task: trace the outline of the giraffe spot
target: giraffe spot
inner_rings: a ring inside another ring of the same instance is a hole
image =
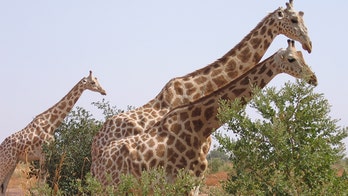
[[[214,104],[215,101],[213,97],[212,99],[210,99],[204,102],[204,104],[202,105],[207,106]]]
[[[206,77],[201,76],[199,77],[195,79],[194,78],[194,82],[198,84],[199,85],[203,83],[207,80]]]
[[[144,154],[144,158],[147,163],[153,156],[154,155],[152,150],[146,150],[148,151]]]
[[[167,145],[169,146],[173,144],[174,143],[176,139],[173,135],[169,135],[169,137],[167,141]]]
[[[231,55],[227,54],[225,56],[219,59],[218,60],[215,64],[214,62],[215,67],[218,67],[219,64],[217,63],[220,63],[224,65],[228,62],[228,56],[232,56],[232,53]]]
[[[175,107],[181,104],[183,102],[179,99],[181,98],[176,97],[178,98],[175,98],[172,102],[172,106]]]
[[[186,146],[179,140],[176,140],[175,147],[179,152],[184,152],[186,150]]]
[[[260,74],[260,75],[264,73],[267,68],[266,66],[263,66],[259,69],[258,74]]]
[[[235,96],[239,96],[246,90],[243,88],[239,88],[235,89],[232,91],[235,95]]]
[[[152,139],[151,138],[148,142],[149,147],[152,148],[155,144],[154,140]]]
[[[66,108],[66,102],[61,102],[58,106],[59,109],[62,110],[65,108]]]
[[[107,160],[106,168],[110,168],[112,165],[112,160],[110,159]]]
[[[185,157],[182,156],[179,162],[180,163],[175,166],[178,168],[183,168],[187,165],[187,161]]]
[[[185,155],[188,159],[193,159],[196,155],[195,151],[191,149],[192,150],[188,150]]]
[[[158,159],[154,158],[150,161],[149,166],[149,167],[153,167],[157,166],[158,161],[156,160]]]
[[[213,71],[212,69],[211,76],[214,77],[218,75],[221,74],[221,70],[219,69],[214,69]]]
[[[186,82],[184,83],[185,89],[190,89],[195,86],[190,82]]]
[[[220,76],[213,78],[212,81],[218,86],[222,86],[227,83],[227,81],[224,76],[220,75]]]
[[[257,52],[255,52],[253,56],[253,62],[259,62],[261,60],[262,56]],[[261,47],[261,46],[260,45],[260,47]]]
[[[206,75],[210,73],[211,69],[209,66],[207,67],[206,67],[202,69],[204,75],[205,73]]]
[[[174,123],[173,125],[172,123],[171,130],[176,134],[178,134],[182,129],[182,125],[178,123]]]
[[[250,40],[251,46],[252,44],[253,49],[257,49],[261,43],[263,41],[259,38],[253,38]]]
[[[273,71],[271,70],[270,70],[266,73],[267,75],[267,76],[271,77],[273,75]]]
[[[165,152],[165,145],[163,144],[162,144],[158,145],[158,147],[156,149],[156,156],[159,157],[163,157]]]
[[[226,69],[226,72],[232,72],[236,70],[237,66],[237,64],[235,60],[234,59],[230,59],[230,62],[229,60],[228,65]],[[221,71],[220,72],[221,74]]]
[[[206,164],[202,164],[200,167],[201,170],[204,171],[206,170],[207,165]]]
[[[201,175],[202,171],[198,170],[195,172],[196,177],[199,177]]]
[[[267,50],[268,46],[269,48],[270,42],[269,41],[265,39],[263,42],[263,49],[266,50]]]
[[[244,77],[240,82],[241,85],[248,85],[250,80],[250,78],[248,77]]]
[[[180,120],[185,120],[189,117],[187,112],[181,112],[180,115]]]
[[[263,35],[264,35],[267,29],[266,25],[265,27],[264,25],[262,28],[261,26],[260,34]]]
[[[183,90],[180,83],[179,82],[175,82],[174,85],[174,89],[176,90],[176,94],[179,95],[183,95]]]
[[[245,48],[242,50],[241,49],[239,56],[238,54],[238,58],[242,61],[241,62],[245,63],[248,62],[251,56],[251,53],[249,48],[247,47]]]
[[[267,35],[272,38],[273,38],[273,34],[272,29],[270,29],[267,31]]]
[[[191,146],[191,140],[190,142],[191,138],[191,134],[190,136],[189,132],[182,132],[179,136],[179,138],[181,138],[185,140],[186,144],[186,145]]]
[[[159,137],[157,138],[157,142],[162,143],[164,142],[167,137],[169,135],[166,135],[166,137]]]
[[[208,107],[204,112],[205,119],[208,121],[212,118],[211,117],[215,116],[214,113],[215,115],[214,109],[216,109],[212,106],[213,107]]]
[[[199,131],[201,130],[203,126],[203,122],[200,120],[194,120],[192,121],[194,128],[193,126],[194,131],[198,132]]]
[[[262,88],[266,86],[267,83],[263,80],[265,79],[262,79],[260,83],[260,87]]]
[[[179,155],[172,149],[168,149],[168,161],[171,163],[175,163]]]
[[[192,122],[188,121],[187,122],[186,121],[184,125],[186,130],[191,130],[191,123]]]
[[[201,108],[197,107],[195,108],[194,109],[191,114],[191,117],[196,117],[201,115]]]
[[[199,149],[200,144],[199,139],[196,137],[194,137],[193,140],[193,147],[197,149],[198,147]]]
[[[212,82],[209,81],[205,86],[204,92],[204,96],[205,95],[213,91],[214,90]]]

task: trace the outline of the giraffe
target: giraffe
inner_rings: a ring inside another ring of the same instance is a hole
[[[286,73],[297,78],[305,79],[310,84],[317,85],[317,79],[315,75],[306,64],[303,58],[302,53],[295,48],[294,41],[288,39],[288,47],[285,49],[281,49],[271,56],[255,66],[244,74],[224,86],[218,90],[208,95],[188,104],[175,108],[166,114],[165,116],[146,132],[112,141],[104,149],[99,163],[103,170],[103,176],[98,176],[102,184],[106,184],[118,185],[121,174],[131,174],[139,177],[142,171],[158,167],[162,167],[166,170],[169,182],[173,181],[178,170],[183,169],[187,170],[194,174],[197,178],[201,178],[207,167],[206,153],[202,149],[202,147],[213,132],[223,124],[216,117],[218,110],[220,99],[224,99],[233,100],[237,98],[243,98],[245,105],[252,95],[252,86],[265,87],[277,74]]]
[[[54,132],[60,125],[71,110],[82,94],[86,89],[97,92],[103,95],[107,95],[105,91],[101,86],[96,78],[92,76],[92,71],[90,71],[89,76],[83,78],[57,103],[47,110],[37,116],[23,129],[9,136],[1,143],[0,148],[0,188],[1,192],[0,195],[5,195],[6,189],[11,176],[18,162],[21,161],[28,162],[36,160],[40,160],[40,163],[44,163],[44,156],[41,148],[44,143],[48,143],[54,140]]]
[[[200,69],[181,77],[174,78],[168,82],[156,97],[141,107],[135,109],[127,112],[116,115],[106,120],[103,126],[93,139],[91,154],[92,154],[92,160],[91,171],[93,175],[97,177],[104,170],[99,170],[98,160],[102,153],[104,146],[115,140],[132,135],[140,134],[151,127],[173,108],[192,102],[202,97],[206,96],[222,87],[256,65],[261,59],[275,37],[280,34],[283,34],[302,43],[302,47],[311,53],[312,46],[303,18],[304,13],[302,11],[298,12],[293,9],[293,1],[291,0],[286,4],[286,8],[281,7],[269,14],[248,34],[233,48],[222,57],[214,62]],[[210,147],[211,139],[209,138],[205,146],[202,146],[204,151],[208,153]]]

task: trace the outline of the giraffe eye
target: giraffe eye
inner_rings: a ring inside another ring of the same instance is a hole
[[[289,57],[288,62],[292,63],[296,61],[294,58],[290,58]]]
[[[93,81],[90,83],[93,85],[95,85],[95,82]]]
[[[298,19],[296,18],[292,18],[291,21],[292,23],[297,24],[298,23]]]

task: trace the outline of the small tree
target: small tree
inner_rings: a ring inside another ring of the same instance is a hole
[[[49,175],[47,179],[47,182],[50,187],[58,189],[66,194],[76,194],[78,190],[76,186],[74,186],[76,179],[84,179],[85,174],[90,171],[91,159],[91,146],[94,134],[100,129],[101,123],[93,118],[91,114],[83,108],[77,107],[76,109],[72,110],[62,125],[57,129],[54,142],[44,148],[46,155],[46,165]]]
[[[54,191],[59,190],[60,194],[67,195],[75,195],[78,193],[78,189],[82,186],[86,186],[85,177],[88,172],[90,172],[91,160],[91,147],[94,135],[98,132],[102,125],[102,121],[96,120],[90,112],[85,109],[80,107],[77,107],[71,111],[62,124],[55,132],[55,141],[51,143],[43,148],[46,156],[46,161],[45,165],[48,176],[46,179],[48,186]],[[102,111],[104,118],[111,116],[124,111],[111,106],[108,102],[103,99],[102,102],[93,102],[92,104]],[[37,161],[34,165],[35,169],[40,167]]]
[[[235,133],[238,139],[234,140],[219,131],[215,135],[223,150],[227,152],[232,152],[232,160],[235,171],[224,185],[224,189],[229,193],[241,195],[340,195],[348,191],[348,182],[346,176],[338,177],[332,166],[343,158],[344,145],[342,141],[347,135],[347,129],[336,125],[338,121],[329,117],[330,106],[323,94],[313,93],[313,87],[297,80],[296,84],[288,83],[279,90],[272,88],[266,88],[262,91],[256,90],[255,95],[248,105],[260,114],[260,118],[250,118],[246,113],[246,107],[240,105],[240,100],[230,103],[221,101],[221,109],[218,116],[223,122],[227,122],[228,131]]]

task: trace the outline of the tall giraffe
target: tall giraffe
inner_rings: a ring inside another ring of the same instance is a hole
[[[0,145],[0,195],[4,195],[6,191],[9,180],[18,162],[21,161],[28,162],[36,160],[40,160],[40,163],[44,164],[44,156],[42,150],[42,146],[44,143],[48,143],[54,140],[54,131],[60,126],[64,119],[71,110],[82,94],[86,89],[101,93],[102,95],[106,95],[105,91],[101,86],[96,78],[92,76],[92,71],[90,71],[89,76],[83,78],[57,103],[47,110],[37,116],[23,129],[7,137]]]
[[[165,168],[169,181],[173,181],[178,170],[183,169],[190,171],[197,177],[202,177],[203,174],[207,167],[206,153],[202,149],[212,132],[219,128],[223,123],[218,120],[216,116],[219,107],[218,100],[223,99],[233,100],[237,98],[250,99],[253,85],[263,88],[278,74],[282,73],[286,73],[297,78],[304,78],[309,84],[317,85],[317,79],[315,75],[306,64],[300,51],[297,51],[294,45],[294,41],[288,40],[288,48],[280,50],[242,75],[218,90],[191,103],[175,108],[169,112],[158,122],[152,127],[144,133],[126,137],[110,142],[104,149],[101,157],[98,163],[100,168],[96,176],[104,185],[112,184],[116,186],[119,182],[121,174],[132,174],[139,177],[142,171],[161,166]]]
[[[260,60],[275,37],[280,34],[283,34],[302,43],[302,47],[310,52],[312,47],[303,18],[304,13],[302,11],[298,12],[293,9],[293,1],[288,2],[285,9],[281,7],[269,14],[247,35],[242,39],[243,40],[222,57],[208,66],[181,77],[175,78],[169,81],[156,97],[143,106],[131,111],[119,114],[108,119],[104,124],[100,131],[95,135],[92,145],[92,161],[91,170],[92,174],[97,175],[98,169],[97,159],[101,158],[103,147],[113,141],[127,136],[139,134],[151,127],[173,108],[192,102],[217,90],[236,78],[257,64]],[[203,150],[208,153],[210,145],[210,137]]]

